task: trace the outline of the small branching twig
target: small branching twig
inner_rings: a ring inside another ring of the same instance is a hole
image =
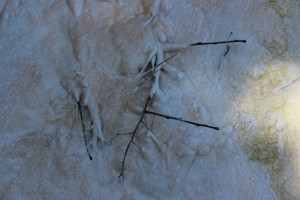
[[[149,132],[149,128],[145,122],[143,121],[145,114],[151,114],[151,115],[163,117],[167,119],[171,119],[187,123],[191,124],[198,127],[203,127],[219,130],[219,128],[218,127],[210,126],[205,124],[201,124],[194,122],[182,119],[182,118],[175,117],[167,115],[165,115],[160,113],[154,112],[147,110],[149,103],[151,99],[152,98],[148,97],[141,116],[133,132],[122,134],[118,133],[117,135],[113,137],[110,143],[111,143],[114,138],[120,135],[124,135],[131,134],[131,138],[127,146],[123,157],[121,171],[119,178],[124,178],[124,175],[125,163],[129,148],[130,148],[131,144],[133,144],[139,147],[140,148],[134,141],[134,138],[137,131],[140,125],[143,124]]]
[[[146,114],[150,114],[166,118],[167,119],[171,119],[187,123],[194,125],[198,127],[199,127],[199,126],[213,129],[217,130],[221,130],[217,127],[211,126],[205,124],[201,124],[194,122],[182,119],[183,118],[180,118],[172,116],[159,113],[146,110],[145,112]]]
[[[86,134],[85,129],[86,131],[85,124],[83,118],[81,106],[80,101],[78,101],[77,104],[78,104],[78,108],[80,115],[81,121],[83,132],[84,139],[85,143],[86,150],[90,160],[91,160],[93,159],[89,152],[87,143]]]
[[[125,162],[131,143],[139,147],[134,141],[134,139],[140,125],[143,124],[147,130],[151,133],[147,124],[143,121],[146,114],[153,115],[152,121],[150,127],[151,128],[153,124],[154,115],[155,116],[163,117],[167,119],[171,119],[175,120],[194,125],[193,126],[210,128],[216,130],[221,130],[217,127],[211,126],[205,124],[201,124],[183,119],[178,117],[171,116],[147,110],[150,101],[155,94],[158,87],[158,80],[159,74],[157,75],[164,66],[167,65],[169,60],[177,56],[177,55],[172,56],[165,60],[161,61],[157,65],[152,67],[152,69],[145,72],[146,67],[153,57],[156,51],[153,51],[149,57],[147,62],[143,67],[138,76],[138,86],[134,89],[134,93],[138,90],[147,78],[151,78],[155,79],[150,93],[145,104],[143,111],[137,124],[132,132],[123,134],[119,133],[110,140],[110,145],[114,138],[120,135],[125,135],[130,134],[131,136],[129,143],[128,143],[124,153],[121,167],[121,171],[119,177],[124,179]],[[230,41],[210,42],[204,43],[200,42],[192,44],[185,46],[211,45],[222,44],[227,43],[246,43],[246,40],[228,40]],[[229,44],[227,50],[223,56],[226,56],[229,50]],[[152,76],[145,78],[144,77],[152,72]],[[186,47],[181,47],[184,48]]]
[[[204,43],[200,42],[192,44],[190,44],[190,46],[194,46],[207,45],[214,45],[228,43],[246,43],[246,40],[229,40],[231,41],[226,41],[212,42],[208,42]]]
[[[122,164],[121,172],[119,176],[119,178],[122,177],[124,178],[124,172],[126,157],[131,144],[134,144],[134,141],[133,140],[138,129],[141,123],[145,123],[143,121],[143,119],[146,113],[146,110],[148,106],[151,99],[152,98],[148,97],[145,105],[141,116],[134,130],[131,134],[132,134],[131,138],[127,146],[123,157]]]

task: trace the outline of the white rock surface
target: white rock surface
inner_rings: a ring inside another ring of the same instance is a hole
[[[0,131],[1,135],[0,148],[0,199],[222,199],[258,199],[300,199],[299,125],[300,109],[300,82],[281,90],[273,90],[300,76],[300,16],[300,4],[298,0],[141,0],[55,0],[39,1],[17,0],[0,0]],[[143,107],[151,91],[155,100],[150,103],[149,110],[219,127],[220,131],[213,130],[155,116],[147,115],[144,120],[148,127],[140,126],[134,140],[136,145],[131,145],[125,163],[124,179],[118,179],[121,164],[130,136],[117,136],[109,146],[105,141],[109,141],[118,133],[127,133],[133,131],[140,117]],[[218,69],[221,57],[226,49],[226,45],[200,46],[189,47],[170,52],[170,44],[188,44],[202,42],[227,40],[231,31],[233,39],[247,39],[247,44],[234,43],[222,61],[222,71],[218,79]],[[159,73],[153,86],[150,77],[138,88],[138,73],[147,62],[157,63],[177,54]],[[94,159],[90,161],[86,153],[77,101],[81,102],[83,109],[83,117],[87,130],[88,147]]]

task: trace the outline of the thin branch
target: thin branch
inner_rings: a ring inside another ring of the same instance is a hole
[[[226,50],[224,54],[222,56],[220,62],[218,73],[218,78],[220,78],[222,71],[223,62],[224,58],[228,53],[230,49],[231,44],[228,44],[226,48]],[[232,31],[230,34],[229,40],[230,40],[232,36]]]
[[[169,65],[171,64],[167,61],[169,61],[174,58],[178,56],[180,54],[176,54],[172,56],[171,56],[158,64],[151,69],[145,72],[141,73],[138,75],[139,79],[138,78],[138,83],[137,87],[133,90],[133,93],[137,92],[141,86],[142,86],[144,82],[154,77],[152,76],[151,76],[144,78],[145,76],[151,72],[152,72],[152,75],[162,70],[164,66],[165,67],[168,63]]]
[[[228,43],[246,43],[246,40],[229,40],[231,41],[226,41],[212,42],[208,42],[204,43],[200,42],[192,44],[190,44],[190,46],[194,46],[207,45],[214,45]]]
[[[145,112],[146,114],[150,114],[166,118],[167,119],[171,119],[187,123],[194,125],[198,127],[201,126],[201,127],[205,127],[217,130],[221,130],[217,127],[211,126],[205,124],[201,124],[194,122],[186,120],[185,120],[181,118],[176,117],[163,114],[159,113],[146,110]]]
[[[133,133],[131,132],[129,133],[119,133],[112,137],[109,143],[110,146],[112,142],[116,137],[123,135],[129,135]]]
[[[300,81],[300,77],[297,78],[289,83],[286,84],[282,86],[275,89],[276,90],[280,90],[288,87],[299,81]]]
[[[133,140],[138,129],[140,124],[143,123],[143,119],[146,113],[146,110],[148,106],[151,99],[150,96],[147,99],[147,100],[143,110],[142,114],[133,132],[132,133],[131,139],[130,140],[127,146],[123,157],[122,164],[121,172],[119,176],[119,178],[122,177],[124,178],[125,160],[126,161],[127,154],[131,144],[135,142]]]
[[[167,62],[174,58],[178,56],[180,54],[176,54],[166,59],[157,65],[155,67],[155,73],[160,70],[163,69],[161,68],[165,66],[166,65],[162,66],[161,65],[165,63],[168,64],[170,64]]]
[[[161,70],[167,63],[168,65],[168,61],[176,57],[177,56],[179,55],[177,54],[174,55],[166,59],[160,63],[155,66],[154,67],[154,73],[156,73],[156,72]],[[153,69],[151,69],[147,71],[142,73],[140,76],[140,78],[144,77],[146,75],[151,72],[153,72]],[[165,64],[165,65],[162,64],[166,63]]]
[[[211,126],[205,124],[201,124],[194,122],[185,120],[180,118],[162,114],[160,113],[149,111],[147,110],[149,103],[151,99],[149,95],[146,102],[141,116],[133,132],[127,133],[125,134],[131,134],[131,138],[127,146],[123,157],[121,170],[120,174],[118,178],[121,178],[121,176],[124,180],[124,177],[125,163],[128,152],[131,145],[132,144],[133,144],[139,147],[134,141],[135,134],[136,134],[139,127],[142,123],[146,128],[148,131],[149,129],[149,128],[145,122],[143,121],[145,114],[150,114],[166,118],[167,119],[171,119],[187,123],[194,125],[198,127],[201,126],[201,127],[205,127],[217,130],[220,128]],[[116,137],[120,135],[125,135],[123,134],[118,134],[114,137],[113,137],[111,141]]]
[[[154,119],[155,115],[153,115],[150,126],[150,129],[152,127],[154,123]]]
[[[225,57],[228,53],[231,45],[229,43],[227,46],[227,49],[224,55]],[[232,36],[232,32],[231,31],[230,36],[229,40],[230,40]]]
[[[93,159],[89,152],[87,144],[85,128],[85,124],[83,118],[81,107],[80,101],[77,102],[80,115],[81,121],[83,132],[84,139],[85,143],[86,150],[90,160],[91,160]]]
[[[228,44],[227,49],[224,55],[222,56],[226,56],[228,53],[230,48],[230,44],[229,46]]]
[[[180,118],[162,114],[160,113],[149,111],[147,110],[149,103],[151,99],[151,93],[150,91],[150,96],[148,97],[146,102],[141,116],[135,128],[132,132],[125,134],[131,134],[131,138],[126,148],[124,153],[121,167],[121,171],[119,177],[124,179],[124,174],[125,164],[128,152],[131,145],[132,144],[139,146],[134,142],[134,138],[141,123],[145,126],[149,132],[149,128],[145,122],[143,121],[145,114],[152,114],[153,116],[152,122],[151,125],[152,127],[154,116],[158,116],[163,117],[167,119],[171,119],[191,124],[198,127],[200,126],[217,130],[221,130],[217,127],[211,126],[205,124],[201,124]],[[140,72],[138,76],[139,77],[139,81],[137,82],[140,82],[137,87],[134,91],[138,90],[147,78],[146,78],[141,81],[142,78],[149,73],[152,72],[152,75],[155,75],[157,71],[158,73],[165,65],[163,64],[167,64],[169,60],[177,56],[178,55],[174,55],[165,60],[164,60],[155,66],[150,70],[144,72],[146,68],[147,65],[145,64]],[[246,43],[246,40],[232,40],[228,41],[212,42],[204,43],[200,42],[192,44],[189,45],[191,46],[206,45],[213,45],[225,43],[235,43],[239,42]],[[156,52],[153,51],[148,58],[146,63],[148,64],[153,57],[152,54]],[[124,134],[118,134],[112,138],[110,143],[111,145],[112,140],[116,137]],[[226,56],[229,50],[229,48],[227,48],[227,50],[224,55],[225,56]]]
[[[149,129],[147,125],[144,121],[140,122],[145,126],[148,131]]]
[[[137,144],[135,144],[137,143],[133,141],[132,143],[140,149],[142,148]]]

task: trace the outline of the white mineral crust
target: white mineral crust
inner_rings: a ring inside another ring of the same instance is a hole
[[[281,87],[300,77],[300,4],[297,0],[100,0],[0,0],[0,177],[0,199],[150,199],[247,200],[300,199],[300,139],[299,132],[300,102],[300,83],[296,82],[288,87]],[[131,135],[116,136],[109,145],[110,140],[117,134],[132,132],[141,116],[146,101],[149,95],[152,99],[147,110],[218,127],[220,131],[146,114],[127,153],[122,177],[118,178],[121,172],[122,160]],[[231,40],[245,39],[248,43],[233,43],[224,57],[228,45],[188,46],[193,43],[229,40],[229,36]],[[80,114],[77,102],[81,104],[88,148],[94,160],[89,159],[86,151]]]

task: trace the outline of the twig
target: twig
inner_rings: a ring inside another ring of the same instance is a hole
[[[145,126],[148,131],[149,129],[147,125],[144,121],[140,122]]]
[[[138,82],[139,82],[137,86],[132,92],[133,93],[137,92],[144,82],[154,77],[152,76],[144,78],[147,74],[151,72],[155,73],[161,70],[162,70],[162,68],[168,64],[169,64],[168,61],[176,57],[177,56],[179,55],[177,54],[174,55],[166,59],[162,62],[155,66],[151,69],[145,72],[141,73],[138,75],[139,79]],[[165,65],[162,64],[166,63],[165,64]],[[153,69],[154,67],[154,71]]]
[[[131,134],[131,138],[126,148],[123,158],[122,163],[121,172],[118,178],[121,178],[121,176],[124,180],[124,175],[125,163],[128,152],[131,145],[132,144],[133,144],[139,147],[134,141],[134,138],[137,131],[140,125],[143,124],[149,132],[149,128],[145,122],[143,121],[145,114],[150,114],[166,118],[167,119],[171,119],[187,123],[194,125],[198,127],[201,126],[201,127],[205,127],[217,130],[220,128],[211,126],[205,124],[201,124],[194,122],[185,120],[180,118],[162,114],[160,113],[149,111],[147,110],[149,103],[151,99],[149,95],[146,102],[141,116],[133,132],[122,134],[118,133],[117,135],[113,137],[110,143],[111,143],[114,138],[120,135]]]
[[[177,56],[179,55],[177,54],[174,55],[166,59],[162,62],[158,64],[155,66],[154,67],[154,73],[156,73],[156,72],[161,70],[167,63],[168,65],[168,61],[176,57]],[[145,75],[151,72],[153,72],[153,69],[151,69],[145,72],[140,75],[140,78],[144,77]],[[166,63],[165,64],[165,65],[162,64]]]
[[[288,87],[299,81],[300,81],[300,77],[297,78],[289,83],[275,89],[276,90],[280,90]]]
[[[204,43],[200,42],[192,44],[190,44],[190,46],[194,46],[207,45],[214,45],[226,43],[246,43],[246,40],[232,40],[230,41],[226,41],[212,42],[208,42]]]
[[[84,139],[85,143],[86,150],[90,160],[94,160],[93,159],[89,152],[87,144],[86,135],[85,128],[85,124],[83,118],[81,107],[80,101],[77,102],[80,115],[81,121],[83,132]]]
[[[155,115],[153,115],[150,126],[150,128],[153,126],[154,120]]]
[[[135,144],[137,143],[133,141],[132,143],[140,149],[142,148],[137,144]]]
[[[126,157],[131,144],[135,142],[133,140],[138,129],[140,124],[143,123],[143,119],[146,113],[146,110],[148,106],[151,99],[150,96],[147,98],[147,100],[143,110],[142,114],[133,132],[132,133],[132,134],[131,138],[127,146],[123,157],[122,164],[121,172],[119,176],[119,178],[122,177],[124,178],[124,172]]]
[[[129,133],[119,133],[112,137],[109,143],[110,146],[112,142],[116,137],[123,135],[128,135],[133,133],[131,132]]]
[[[126,147],[121,166],[121,171],[118,178],[123,178],[124,180],[124,174],[125,164],[128,152],[131,145],[132,144],[139,146],[134,142],[134,138],[136,134],[141,123],[145,126],[149,133],[149,128],[145,122],[143,121],[145,114],[152,114],[154,119],[154,116],[158,116],[163,117],[167,119],[171,119],[191,124],[198,127],[203,127],[210,128],[216,130],[221,130],[217,127],[211,126],[205,124],[201,124],[176,117],[154,112],[147,110],[150,101],[152,96],[153,96],[152,92],[152,88],[150,94],[148,97],[144,107],[143,111],[139,120],[135,128],[132,132],[125,134],[130,134],[131,136],[130,140]],[[141,81],[142,78],[149,73],[152,72],[152,74],[151,78],[156,78],[156,72],[159,72],[165,65],[163,64],[167,64],[169,60],[175,57],[177,55],[174,55],[165,60],[163,60],[159,59],[160,63],[153,67],[152,69],[145,72],[146,66],[148,65],[144,65],[138,76],[139,78],[138,82],[142,81],[138,85],[134,90],[135,91],[136,91],[140,88],[143,83],[147,78],[146,78]],[[231,41],[210,42],[204,43],[200,42],[192,44],[189,45],[191,46],[206,45],[213,45],[225,43],[238,43],[236,42],[246,43],[246,40],[229,40]],[[145,62],[148,64],[153,57],[155,53],[155,51],[153,51],[148,58],[149,62]],[[117,135],[112,138],[110,144],[114,138],[120,135],[124,135],[118,133]],[[225,56],[226,56],[229,50],[229,48],[227,48],[227,50],[224,55]],[[153,124],[153,118],[152,120],[151,127]]]
[[[198,127],[201,126],[201,127],[205,127],[217,130],[221,130],[217,127],[211,126],[205,124],[201,124],[194,122],[185,120],[181,118],[171,116],[159,113],[146,110],[145,111],[146,114],[150,114],[166,118],[167,119],[171,119],[187,123],[194,125]]]
[[[220,78],[222,70],[223,60],[224,58],[228,53],[231,45],[229,43],[226,48],[226,50],[224,54],[222,56],[220,62],[218,73],[218,78]],[[230,34],[229,40],[230,40],[232,36],[232,31]]]
[[[129,133],[119,133],[117,134],[113,137],[112,138],[110,142],[109,141],[109,145],[111,145],[113,140],[115,139],[113,138],[117,138],[115,137],[125,135],[130,135],[133,133],[131,132]],[[135,143],[137,142],[132,141],[132,143],[138,147],[139,148],[141,147],[137,144]]]

